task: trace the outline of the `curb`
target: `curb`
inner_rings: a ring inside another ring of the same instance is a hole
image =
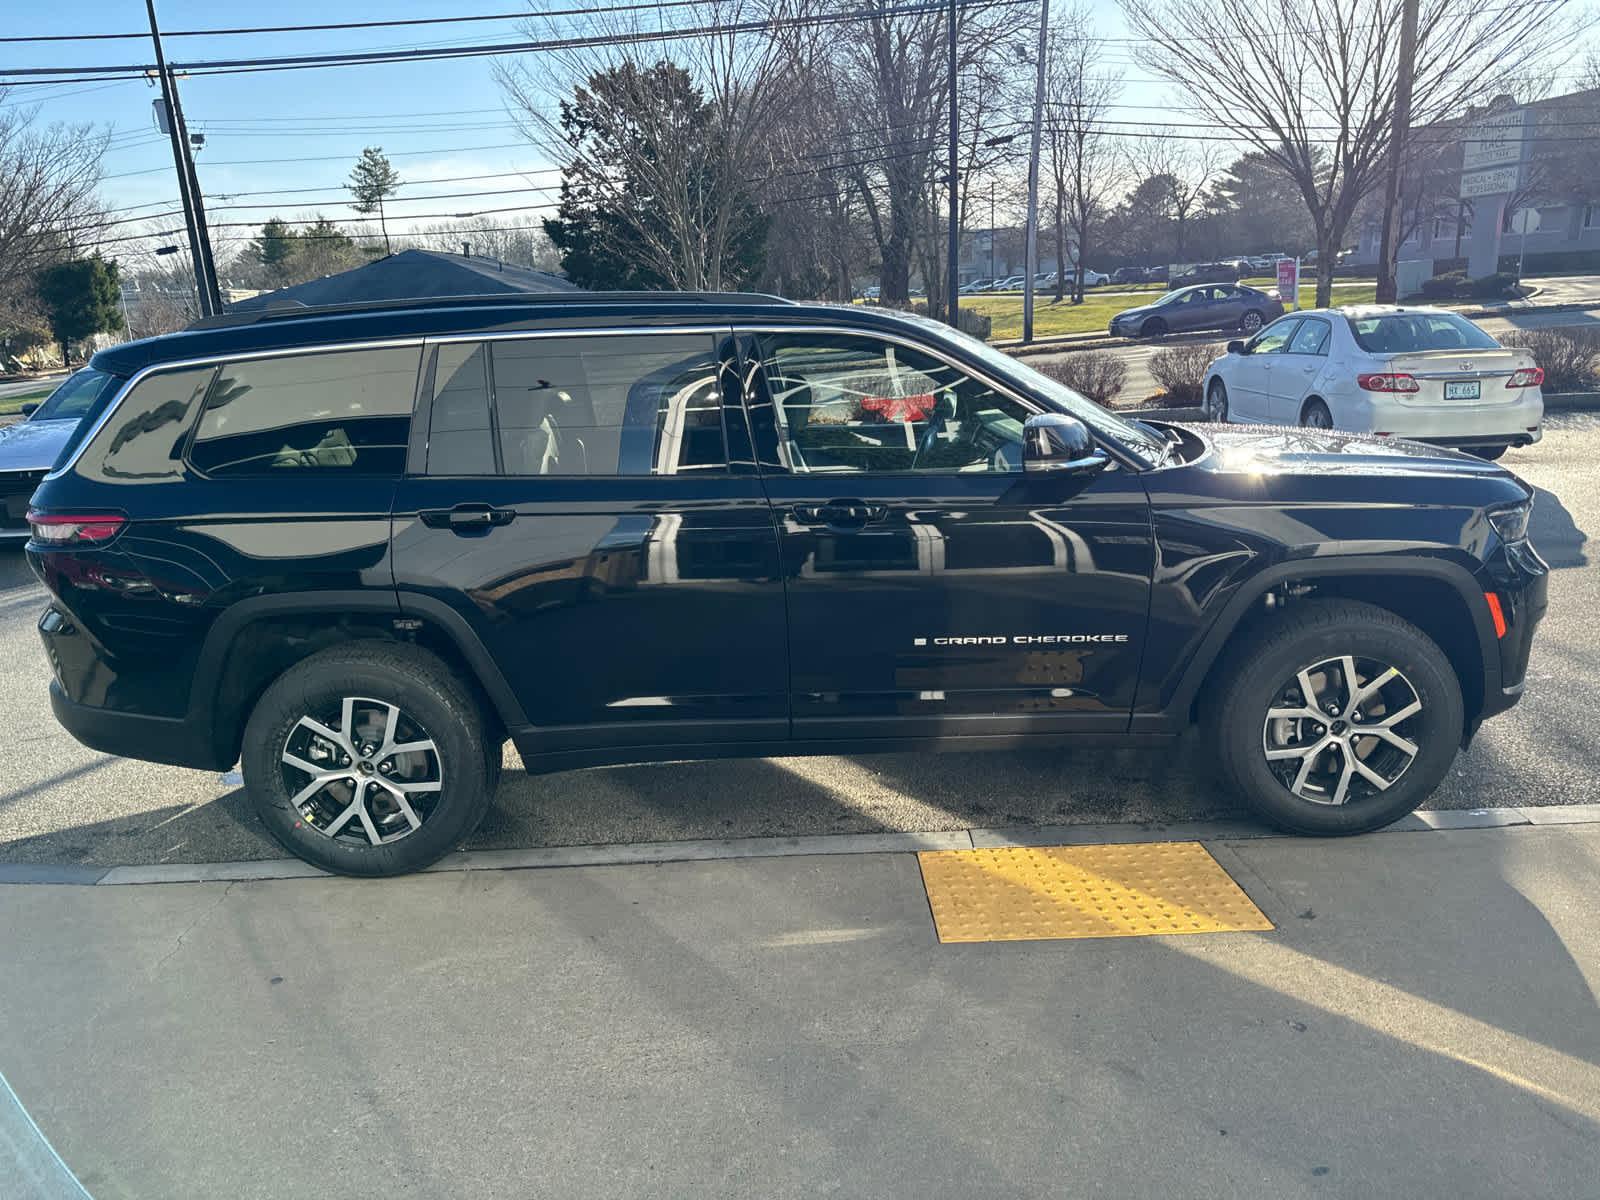
[[[1015,846],[1120,844],[1179,841],[1304,840],[1247,818],[1170,823],[1022,826],[945,831],[747,838],[456,852],[417,874],[630,865],[824,855],[906,853]],[[164,864],[107,868],[41,864],[0,864],[0,885],[132,886],[141,884],[258,881],[303,878],[337,878],[295,858],[228,863]],[[1600,823],[1600,804],[1420,811],[1366,837],[1436,831],[1485,830],[1517,827]]]

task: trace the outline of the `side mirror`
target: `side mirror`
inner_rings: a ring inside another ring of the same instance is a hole
[[[1227,343],[1226,350],[1227,354],[1240,354],[1244,353],[1245,345],[1243,341],[1239,340],[1232,340]]]
[[[20,411],[23,417],[31,416],[41,405],[35,402],[21,404]]]
[[[1076,418],[1062,414],[1049,413],[1033,416],[1025,422],[1023,434],[1023,463],[1025,472],[1098,472],[1111,461],[1105,451],[1096,447],[1086,426]]]

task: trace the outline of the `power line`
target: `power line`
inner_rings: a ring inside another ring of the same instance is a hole
[[[275,70],[295,70],[533,53],[612,46],[635,45],[697,38],[882,20],[898,16],[947,11],[947,5],[935,2],[792,17],[580,37],[482,44],[461,47],[211,60],[171,64],[172,69],[193,77]],[[150,69],[145,63],[81,67],[0,68],[4,72],[17,76],[40,77],[95,71],[99,78],[140,78]],[[1029,0],[961,0],[959,7],[995,8],[1033,2]],[[0,80],[0,86],[12,86],[11,81]]]

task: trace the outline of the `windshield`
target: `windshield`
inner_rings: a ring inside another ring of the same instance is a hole
[[[1489,350],[1502,348],[1496,340],[1472,322],[1452,312],[1441,311],[1434,313],[1400,313],[1349,317],[1348,321],[1357,345],[1369,354],[1383,355],[1412,352],[1469,349]]]
[[[1060,383],[1027,366],[1020,361],[963,332],[929,318],[908,314],[895,314],[941,341],[957,345],[959,349],[983,362],[1004,378],[1011,380],[1034,395],[1041,396],[1059,409],[1110,435],[1130,449],[1147,456],[1153,461],[1159,460],[1166,444],[1165,439],[1146,427],[1118,416]]]
[[[106,390],[115,387],[120,381],[117,377],[92,369],[85,368],[76,372],[60,385],[28,419],[38,421],[82,418]]]

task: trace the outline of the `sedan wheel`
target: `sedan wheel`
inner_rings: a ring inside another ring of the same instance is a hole
[[[1215,423],[1227,423],[1229,414],[1229,404],[1225,386],[1221,379],[1213,379],[1207,391],[1205,409],[1208,420]]]
[[[1259,311],[1251,310],[1244,313],[1240,321],[1240,329],[1247,334],[1253,334],[1261,329],[1263,322],[1263,316]]]
[[[1331,414],[1325,403],[1320,400],[1311,400],[1304,408],[1301,415],[1301,426],[1310,428],[1325,430],[1331,430],[1334,426]]]

